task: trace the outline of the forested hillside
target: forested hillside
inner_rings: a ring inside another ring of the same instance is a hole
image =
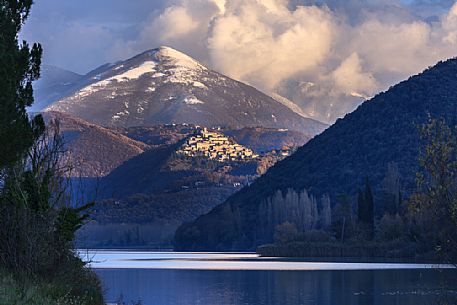
[[[52,112],[47,112],[43,114],[46,120],[49,121],[56,119],[59,121],[59,128],[65,143],[66,152],[65,155],[65,161],[71,164],[73,168],[70,174],[74,177],[83,177],[87,178],[102,177],[108,174],[114,169],[127,160],[142,153],[149,148],[149,145],[139,141],[134,140],[114,130],[111,130],[62,113]]]
[[[293,155],[278,163],[251,185],[243,189],[206,215],[200,217],[195,222],[181,227],[176,237],[177,249],[225,250],[230,249],[245,250],[273,240],[272,231],[264,219],[266,202],[270,202],[278,191],[282,191],[284,200],[289,189],[299,193],[305,190],[315,200],[321,201],[322,196],[328,194],[333,207],[340,196],[346,196],[352,201],[356,200],[356,195],[359,189],[364,187],[366,181],[370,181],[375,198],[375,206],[380,204],[379,196],[382,190],[382,182],[386,178],[389,164],[394,164],[399,177],[399,192],[403,198],[407,198],[415,188],[415,174],[418,168],[418,154],[420,143],[419,126],[427,121],[429,117],[443,118],[450,125],[457,124],[457,59],[452,59],[435,66],[391,88],[359,106],[357,110],[340,119],[324,132],[311,140]],[[277,221],[288,220],[283,216],[273,215]]]

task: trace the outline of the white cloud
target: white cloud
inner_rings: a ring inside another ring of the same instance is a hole
[[[155,37],[163,44],[168,44],[190,54],[207,63],[213,68],[234,78],[250,83],[263,90],[270,92],[276,91],[295,101],[306,111],[317,118],[330,122],[352,109],[366,97],[371,96],[405,77],[418,72],[437,61],[450,56],[457,48],[457,5],[453,6],[446,14],[434,21],[426,21],[412,12],[408,7],[395,0],[365,2],[352,0],[346,4],[347,10],[343,10],[341,3],[328,2],[330,6],[311,4],[303,5],[301,1],[292,2],[285,0],[181,0],[152,19],[150,30],[147,26],[141,35],[143,41],[147,37]],[[357,12],[357,16],[348,17],[349,8]],[[156,30],[156,35],[152,35],[152,29]]]
[[[416,72],[421,63],[421,52],[427,49],[427,45],[429,41],[430,28],[425,22],[417,22],[397,24],[393,23],[383,23],[376,19],[366,21],[354,29],[353,35],[350,48],[357,51],[366,61],[370,70],[380,73],[403,73],[408,74]]]
[[[330,52],[334,24],[329,11],[315,7],[301,7],[294,11],[287,10],[285,4],[272,1],[265,3],[258,1],[243,1],[242,5],[238,6],[236,11],[230,11],[214,19],[212,29],[208,39],[208,45],[211,62],[216,69],[222,71],[235,78],[245,80],[265,89],[272,89],[285,80],[300,72],[312,69],[324,61]]]
[[[333,82],[332,87],[337,96],[343,93],[344,94],[356,97],[368,97],[374,94],[378,90],[379,86],[373,75],[369,72],[363,71],[361,59],[357,53],[353,53],[344,60],[331,74],[331,78]]]
[[[153,29],[161,31],[161,39],[166,40],[181,38],[186,35],[187,35],[193,31],[198,27],[199,23],[196,19],[195,21],[192,16],[188,14],[186,10],[182,7],[172,7],[166,9],[165,13],[160,16],[158,20],[153,23]]]
[[[49,31],[41,31],[43,40],[50,42],[50,54],[56,57],[60,54],[100,61],[122,59],[161,45],[168,45],[187,53],[218,71],[269,92],[277,92],[294,101],[316,118],[330,122],[355,108],[363,99],[441,60],[457,55],[457,4],[449,0],[434,1],[416,0],[411,1],[397,0],[178,0],[170,1],[160,0],[161,4],[144,19],[135,22],[135,34],[120,36],[100,25],[78,25],[74,22],[63,31],[56,30],[53,38],[44,37]],[[71,36],[73,43],[64,37]]]

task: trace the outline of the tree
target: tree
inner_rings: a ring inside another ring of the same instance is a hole
[[[362,229],[366,231],[366,237],[368,240],[372,240],[374,236],[374,202],[373,195],[370,184],[368,178],[366,178],[365,183],[365,189],[363,193],[360,189],[358,195],[358,219]]]
[[[423,125],[420,130],[423,145],[419,154],[419,160],[420,170],[417,174],[417,192],[412,196],[410,207],[414,217],[414,221],[419,228],[420,232],[419,239],[427,245],[434,245],[439,254],[444,258],[454,263],[457,262],[457,221],[457,138],[456,133],[457,127],[453,130],[446,124],[444,120],[436,120],[430,118],[427,124]]]
[[[366,207],[364,195],[361,189],[358,190],[357,203],[357,215],[359,222],[362,222],[365,218],[367,213],[366,211]]]
[[[402,218],[397,214],[393,215],[386,213],[380,220],[377,232],[377,238],[382,241],[386,241],[399,240],[405,236],[405,225]]]
[[[385,177],[381,183],[382,195],[382,205],[383,211],[393,215],[400,212],[401,198],[401,193],[400,176],[397,164],[394,162],[389,162],[387,167],[387,171]]]
[[[34,44],[31,49],[25,40],[19,45],[18,34],[30,12],[33,0],[0,0],[0,115],[0,169],[10,166],[22,158],[27,152],[36,138],[44,132],[44,123],[41,116],[37,116],[30,120],[25,108],[33,103],[33,95],[32,82],[40,77],[40,70],[42,50],[40,44]]]
[[[61,157],[64,153],[64,144],[61,136],[58,122],[52,121],[48,125],[43,134],[36,139],[25,158],[9,169],[9,173],[0,192],[0,261],[3,266],[12,270],[34,274],[48,274],[59,268],[63,262],[75,259],[72,250],[75,233],[82,225],[88,216],[86,210],[93,204],[83,205],[78,208],[72,208],[68,190],[71,186],[69,178],[71,168],[62,163]]]
[[[66,297],[77,297],[81,304],[103,304],[100,283],[92,272],[84,268],[84,264],[73,250],[74,233],[88,216],[84,212],[90,205],[75,209],[70,206],[71,201],[66,188],[68,184],[66,166],[62,166],[63,143],[57,121],[46,127],[42,116],[38,115],[30,119],[26,109],[33,104],[33,93],[32,82],[39,78],[42,50],[40,44],[34,44],[31,49],[25,41],[19,44],[18,34],[29,15],[33,0],[0,0],[0,266],[15,274],[43,278],[47,283],[59,278],[59,288]]]
[[[15,192],[24,188],[18,188],[19,184],[30,189],[31,174],[23,175],[24,159],[32,146],[44,132],[44,123],[42,117],[38,116],[30,121],[25,108],[33,103],[33,95],[32,82],[39,77],[42,51],[40,44],[34,44],[31,50],[25,40],[19,45],[18,34],[29,14],[33,0],[0,0],[0,124],[0,188],[0,223],[3,228],[0,234],[1,254],[0,260],[7,266],[18,267],[23,264],[31,265],[31,261],[27,261],[35,254],[22,247],[30,244],[30,240],[33,235],[21,234],[29,226],[36,226],[38,232],[40,225],[34,221],[37,220],[29,206],[37,203],[33,193]]]
[[[331,205],[330,198],[328,194],[322,195],[321,202],[322,209],[321,214],[321,228],[324,229],[328,229],[331,225],[332,221],[331,212]]]
[[[333,222],[332,226],[335,232],[337,237],[343,242],[348,238],[352,230],[353,219],[352,206],[350,197],[344,194],[337,197],[337,204],[332,211],[332,218]]]
[[[274,238],[276,242],[281,244],[285,244],[291,241],[295,238],[297,237],[298,231],[296,225],[287,221],[281,224],[280,224],[275,227],[275,231]]]
[[[368,230],[368,240],[372,240],[374,236],[374,199],[370,183],[369,182],[368,178],[366,179],[365,190],[365,202],[367,206],[367,213],[365,221],[369,225]]]

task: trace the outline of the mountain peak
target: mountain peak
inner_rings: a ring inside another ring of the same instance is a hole
[[[184,123],[208,126],[229,126],[236,128],[259,126],[304,131],[313,135],[325,129],[326,125],[304,118],[270,97],[253,88],[207,68],[189,56],[169,47],[158,47],[144,52],[124,61],[101,68],[89,75],[76,90],[47,107],[46,111],[55,111],[64,112],[91,122],[107,126],[130,126],[178,123]]]
[[[164,63],[168,63],[174,65],[183,67],[193,69],[197,68],[206,70],[207,68],[205,67],[196,60],[189,56],[177,50],[167,46],[160,46],[159,48],[152,50],[154,58],[159,62]]]

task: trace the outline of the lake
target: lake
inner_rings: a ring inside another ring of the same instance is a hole
[[[220,253],[183,253],[161,252],[105,251],[80,251],[82,257],[89,261],[103,282],[107,302],[114,303],[121,298],[127,304],[141,299],[143,305],[276,305],[330,305],[353,304],[365,305],[374,304],[399,304],[406,305],[435,304],[446,298],[457,300],[457,271],[452,266],[425,264],[380,263],[334,263],[272,258],[260,258],[256,254]]]

